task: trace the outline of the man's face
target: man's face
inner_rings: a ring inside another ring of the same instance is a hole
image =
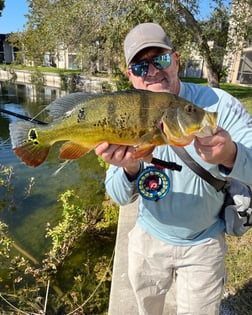
[[[142,89],[151,91],[156,92],[168,92],[174,94],[179,94],[179,80],[178,76],[179,66],[179,56],[177,52],[170,52],[171,59],[171,63],[166,69],[160,70],[155,67],[152,63],[152,58],[164,54],[168,53],[170,51],[159,48],[151,47],[153,48],[147,48],[142,51],[136,55],[130,65],[135,64],[141,61],[146,61],[149,63],[148,72],[143,76],[137,76],[133,74],[132,70],[128,69],[127,73],[129,78],[133,85],[137,89]]]

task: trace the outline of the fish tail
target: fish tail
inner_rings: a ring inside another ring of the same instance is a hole
[[[9,124],[10,136],[13,150],[18,157],[28,166],[36,167],[43,163],[47,157],[50,149],[51,145],[50,143],[41,143],[39,135],[39,131],[42,127],[37,128],[37,125],[30,122],[25,122],[22,121],[13,123]]]

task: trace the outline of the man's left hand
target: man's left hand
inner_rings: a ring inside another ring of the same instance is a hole
[[[228,169],[232,169],[235,161],[237,149],[236,145],[233,141],[229,133],[225,130],[219,127],[218,126],[217,132],[212,136],[202,138],[196,137],[194,143],[196,151],[203,160],[209,163],[213,164],[222,165]]]

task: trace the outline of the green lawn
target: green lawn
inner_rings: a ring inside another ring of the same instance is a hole
[[[221,88],[234,96],[240,100],[242,104],[246,107],[248,111],[252,114],[252,87],[249,87],[241,86],[233,84],[221,83],[220,85],[220,89]]]
[[[228,251],[226,261],[228,280],[225,287],[225,293],[226,297],[223,303],[228,305],[235,311],[235,315],[252,315],[252,229],[241,237],[235,237],[227,236],[226,238],[228,247]]]
[[[240,100],[242,104],[246,107],[248,111],[252,114],[252,87],[242,86],[235,84],[224,83],[220,83],[220,88],[224,90]],[[182,81],[187,82],[193,82],[199,84],[207,85],[207,81],[206,79],[188,78],[181,78]],[[252,311],[251,314],[252,315]]]
[[[252,315],[252,229],[241,237],[235,237],[227,236],[228,253],[227,254],[226,261],[228,280],[225,289],[225,294],[229,296],[225,298],[224,303],[228,305],[235,313],[235,315]],[[221,83],[220,87],[240,100],[242,104],[246,107],[250,114],[252,114],[252,87],[247,87],[231,84]]]
[[[227,276],[227,282],[225,286],[225,296],[223,303],[227,308],[232,310],[234,312],[227,312],[227,314],[234,315],[252,315],[252,229],[241,237],[236,237],[226,236],[228,250],[226,258]],[[239,99],[252,116],[252,87],[248,87],[225,83],[221,83],[220,88],[226,91],[235,97]],[[207,84],[206,80],[198,79],[194,80],[186,79],[181,79],[184,81],[199,83],[206,85]]]
[[[227,236],[228,253],[226,259],[227,272],[228,276],[228,281],[226,285],[225,293],[230,296],[226,298],[224,302],[234,310],[236,315],[252,315],[252,229],[240,238]],[[244,106],[246,107],[250,114],[252,114],[252,88],[230,84],[223,83],[219,86],[239,99]]]
[[[225,289],[225,295],[227,296],[224,301],[224,304],[228,305],[235,313],[235,315],[252,315],[252,229],[240,238],[228,236],[226,238],[228,247],[228,251],[226,259],[227,273],[228,277]],[[246,87],[232,84],[222,83],[221,82],[220,87],[232,95],[239,99],[249,112],[252,115],[252,87]]]

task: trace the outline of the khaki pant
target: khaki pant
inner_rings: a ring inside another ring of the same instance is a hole
[[[182,315],[218,315],[225,276],[225,270],[224,261],[226,250],[225,240],[222,234],[204,243],[193,246],[173,246],[165,243],[154,238],[145,232],[138,225],[137,224],[129,234],[129,277],[137,302],[140,315],[159,315],[163,314],[165,296],[171,286],[173,279],[175,279],[176,287],[176,292],[177,314]]]

